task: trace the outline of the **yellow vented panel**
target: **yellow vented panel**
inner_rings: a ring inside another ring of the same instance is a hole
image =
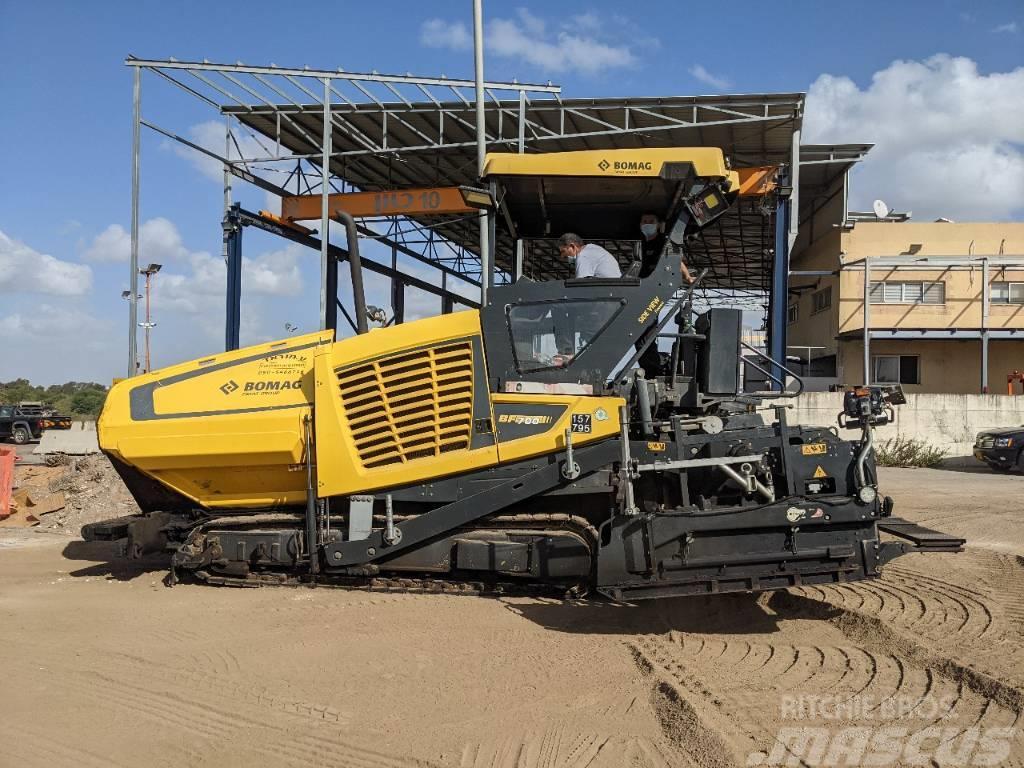
[[[342,407],[359,461],[365,470],[438,456],[447,452],[469,449],[473,423],[473,362],[471,341],[466,340],[395,355],[336,371]]]
[[[420,484],[497,464],[497,448],[489,427],[493,417],[486,394],[487,381],[478,310],[469,310],[382,328],[337,342],[317,356],[315,371],[315,419],[318,493],[322,496],[341,496]]]

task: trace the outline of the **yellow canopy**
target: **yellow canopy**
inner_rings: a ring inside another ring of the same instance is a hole
[[[484,176],[521,176],[630,177],[666,178],[675,176],[673,166],[680,169],[685,165],[692,166],[696,178],[728,179],[735,190],[739,184],[738,174],[727,169],[723,152],[718,148],[702,147],[694,148],[674,147],[662,148],[591,150],[535,154],[489,153],[485,158]]]

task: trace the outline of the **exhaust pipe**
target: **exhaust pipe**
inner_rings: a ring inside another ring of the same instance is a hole
[[[358,240],[358,234],[354,218],[347,211],[339,210],[334,212],[334,217],[345,226],[347,237],[351,278],[353,293],[356,325],[358,334],[364,334],[368,332],[368,324]]]

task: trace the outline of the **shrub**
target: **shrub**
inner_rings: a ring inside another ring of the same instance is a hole
[[[905,437],[897,437],[877,444],[875,448],[876,462],[879,466],[896,467],[935,467],[946,457],[947,451],[930,445],[923,441]]]

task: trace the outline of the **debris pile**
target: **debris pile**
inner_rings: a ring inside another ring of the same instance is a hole
[[[35,527],[77,535],[82,525],[110,518],[138,513],[138,508],[108,459],[102,454],[69,459],[66,464],[58,466],[32,465],[20,465],[16,468],[12,498],[11,516],[0,522],[0,527]]]

